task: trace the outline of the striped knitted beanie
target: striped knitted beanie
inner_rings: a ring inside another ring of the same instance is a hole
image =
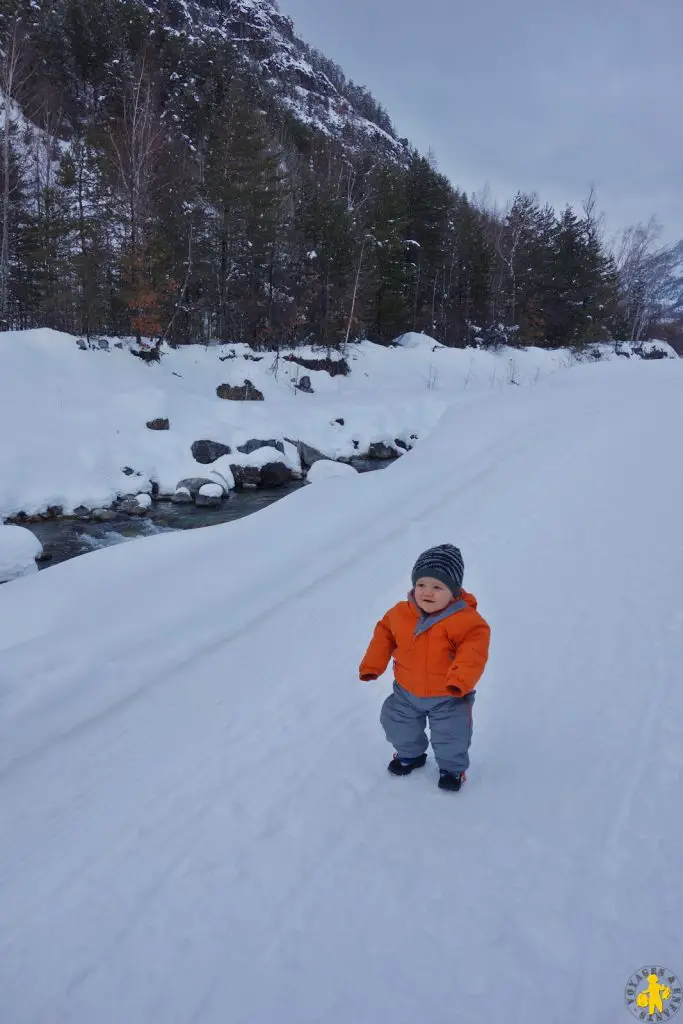
[[[451,544],[445,544],[428,549],[419,556],[412,571],[412,583],[414,587],[418,579],[425,577],[430,577],[438,580],[446,585],[456,597],[462,587],[464,572],[464,562],[460,550]]]

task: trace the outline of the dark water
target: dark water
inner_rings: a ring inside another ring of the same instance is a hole
[[[233,521],[254,513],[306,485],[302,480],[273,490],[263,489],[231,493],[230,497],[215,508],[196,507],[193,503],[177,505],[168,500],[156,501],[147,516],[139,517],[122,515],[106,522],[96,522],[87,520],[59,519],[26,525],[41,541],[44,551],[43,559],[37,563],[43,569],[96,549],[163,532],[192,529]],[[374,460],[354,460],[352,465],[362,473],[384,468],[389,462]]]

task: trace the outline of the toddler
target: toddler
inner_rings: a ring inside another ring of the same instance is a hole
[[[412,589],[405,600],[392,607],[377,624],[371,641],[359,669],[360,680],[373,680],[383,674],[393,655],[395,680],[392,693],[383,704],[380,719],[387,738],[396,751],[387,769],[395,775],[407,775],[426,763],[428,742],[424,726],[429,718],[431,744],[440,771],[439,788],[457,792],[465,780],[472,734],[472,707],[475,697],[475,688],[483,673],[489,654],[490,627],[477,610],[476,598],[462,589],[464,566],[461,552],[449,543],[428,549],[418,557],[412,572]]]

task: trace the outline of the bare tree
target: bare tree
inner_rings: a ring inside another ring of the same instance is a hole
[[[143,57],[135,73],[125,86],[122,102],[122,116],[115,130],[109,132],[120,189],[124,204],[124,212],[127,228],[130,265],[131,304],[135,313],[139,305],[149,305],[150,296],[145,292],[142,267],[146,225],[152,206],[157,162],[163,145],[164,128],[159,109],[158,99],[146,58]],[[135,328],[138,344],[142,340],[139,324]],[[140,324],[137,314],[133,322]],[[145,302],[140,298],[144,291]]]
[[[118,133],[109,132],[116,159],[116,165],[121,186],[126,199],[131,245],[135,251],[139,246],[145,216],[148,211],[153,183],[156,158],[159,152],[163,136],[163,128],[151,77],[144,57],[135,76],[126,87],[123,98],[123,113]]]
[[[617,239],[614,248],[614,257],[620,281],[622,312],[626,321],[630,341],[637,342],[643,339],[661,311],[664,297],[671,280],[676,260],[675,249],[657,246],[657,241],[661,233],[661,227],[654,217],[646,225],[640,224],[625,229]]]
[[[500,225],[496,240],[496,253],[509,277],[510,288],[509,295],[510,325],[515,327],[516,321],[517,299],[517,259],[520,246],[526,226],[524,214],[525,210],[525,198],[518,194]]]
[[[376,239],[370,233],[366,233],[363,238],[361,245],[356,271],[351,304],[347,325],[343,348],[343,352],[346,353],[349,341],[354,317],[357,295],[360,279],[364,253],[367,242],[375,243]],[[328,358],[330,354],[329,345],[328,347]]]

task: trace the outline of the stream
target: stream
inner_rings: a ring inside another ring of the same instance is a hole
[[[234,492],[217,507],[198,507],[193,504],[173,504],[170,499],[157,499],[146,517],[122,515],[103,523],[87,519],[62,518],[24,525],[36,535],[43,545],[43,556],[37,563],[41,570],[97,549],[164,532],[192,529],[233,521],[254,513],[306,485],[305,481],[297,481],[276,489],[262,489]],[[357,459],[350,463],[360,472],[369,472],[384,468],[392,461],[366,460]]]

